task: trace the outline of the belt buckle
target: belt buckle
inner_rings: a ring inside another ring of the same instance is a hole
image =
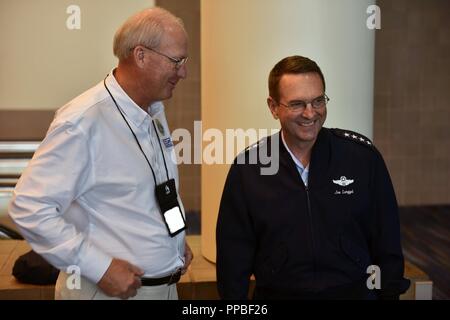
[[[168,285],[170,285],[178,282],[181,276],[181,268],[179,268],[173,273],[172,274],[168,283]]]

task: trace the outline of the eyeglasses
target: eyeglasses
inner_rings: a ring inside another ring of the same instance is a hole
[[[188,58],[189,57],[179,58],[174,58],[160,52],[152,48],[142,45],[143,47],[156,53],[168,59],[173,63],[175,64],[175,68],[178,69],[179,69],[187,62]]]
[[[305,110],[308,104],[311,104],[312,108],[315,109],[319,109],[323,107],[327,104],[330,99],[329,98],[326,94],[324,94],[309,101],[305,101],[299,100],[292,101],[288,104],[287,105],[280,102],[277,102],[278,104],[283,106],[293,111],[301,111]]]

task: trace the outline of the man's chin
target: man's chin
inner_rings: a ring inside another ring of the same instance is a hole
[[[314,129],[314,131],[308,132],[301,132],[297,134],[297,139],[298,139],[303,142],[314,142],[317,137],[317,133]]]
[[[168,88],[168,90],[166,92],[169,98],[172,97],[173,93],[175,89],[175,86],[173,87]]]
[[[165,94],[161,96],[160,101],[166,100],[172,98],[173,94],[171,89],[170,91],[165,93]]]

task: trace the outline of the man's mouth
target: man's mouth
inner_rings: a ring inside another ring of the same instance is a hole
[[[313,126],[316,120],[313,120],[309,121],[303,121],[298,124],[303,127],[308,127]]]

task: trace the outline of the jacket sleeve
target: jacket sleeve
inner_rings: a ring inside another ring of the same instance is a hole
[[[397,202],[393,186],[387,168],[381,155],[376,149],[375,156],[375,168],[373,174],[374,188],[373,190],[375,199],[374,200],[375,215],[374,224],[374,237],[372,245],[372,253],[374,264],[379,266],[381,275],[381,288],[377,292],[380,299],[398,299],[400,294],[404,293],[409,287],[410,281],[403,277],[404,269],[404,259],[401,244],[399,216]]]
[[[231,167],[224,188],[221,200],[216,230],[217,260],[216,266],[218,291],[222,299],[248,299],[248,293],[250,277],[253,271],[255,248],[255,235],[245,199],[245,194],[239,169],[244,167],[235,163]]]

